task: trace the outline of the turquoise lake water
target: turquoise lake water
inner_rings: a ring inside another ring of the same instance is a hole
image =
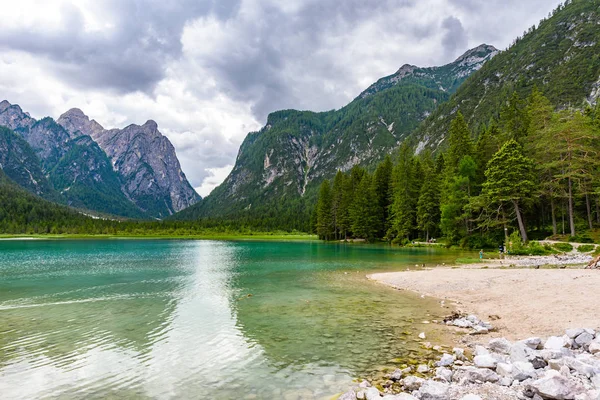
[[[420,322],[445,314],[437,301],[386,288],[365,280],[366,273],[453,261],[462,254],[430,249],[399,250],[384,246],[329,244],[313,242],[246,242],[139,240],[64,240],[56,241],[0,241],[0,398],[7,399],[60,398],[65,399],[121,398],[160,399],[185,398],[222,399],[327,399],[348,388],[352,381],[399,357],[409,357],[419,349],[414,337],[420,331],[434,328]]]

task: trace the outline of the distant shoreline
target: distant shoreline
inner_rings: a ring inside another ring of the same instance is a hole
[[[272,235],[260,233],[255,235],[241,234],[225,234],[203,235],[107,235],[88,235],[84,234],[80,235],[69,234],[61,235],[0,235],[0,241],[37,240],[74,240],[72,239],[91,240],[227,240],[262,241],[317,241],[317,237],[313,235],[303,234],[274,234]]]

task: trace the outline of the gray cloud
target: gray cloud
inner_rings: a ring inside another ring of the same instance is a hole
[[[79,107],[104,124],[120,127],[154,118],[175,145],[185,171],[193,186],[198,187],[217,169],[234,163],[239,145],[247,133],[263,124],[268,113],[285,108],[308,109],[318,111],[341,107],[380,77],[392,73],[405,63],[427,66],[444,64],[468,49],[485,42],[502,48],[558,5],[560,0],[346,0],[181,0],[176,2],[160,0],[106,0],[73,2],[60,10],[61,24],[45,24],[43,14],[34,25],[19,20],[0,29],[0,89],[10,101],[19,103],[38,117],[49,115],[58,116],[68,108]],[[86,20],[90,13],[108,26],[90,30]],[[0,11],[6,22],[20,5],[15,1]]]
[[[468,40],[467,34],[460,20],[454,16],[450,16],[443,20],[442,27],[445,31],[443,36],[442,43],[446,57],[449,59],[458,56],[458,51],[463,52],[467,48]]]
[[[112,89],[120,93],[138,91],[151,92],[155,84],[163,78],[166,64],[181,55],[182,48],[180,39],[186,22],[205,15],[214,15],[221,19],[231,18],[238,8],[241,0],[189,0],[173,2],[166,1],[116,0],[108,0],[100,3],[102,7],[110,12],[112,28],[108,28],[104,31],[86,31],[83,12],[76,5],[64,5],[61,10],[62,22],[60,29],[48,32],[44,26],[0,30],[0,48],[6,50],[17,50],[39,55],[47,58],[52,61],[55,72],[72,85],[84,88]]]

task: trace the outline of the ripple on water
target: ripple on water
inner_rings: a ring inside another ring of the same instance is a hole
[[[0,285],[0,392],[6,398],[151,398],[212,397],[222,399],[238,398],[240,392],[262,398],[324,398],[345,389],[353,379],[397,358],[415,357],[418,347],[404,332],[422,330],[413,321],[429,320],[439,305],[375,286],[363,279],[366,270],[388,269],[404,259],[412,265],[421,261],[430,263],[435,254],[424,252],[399,253],[383,247],[353,247],[307,243],[241,243],[177,241],[0,242]]]

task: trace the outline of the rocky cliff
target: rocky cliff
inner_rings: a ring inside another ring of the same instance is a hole
[[[200,198],[188,182],[181,169],[173,147],[167,138],[160,134],[154,122],[149,122],[143,126],[132,125],[122,130],[105,130],[98,122],[89,119],[80,109],[71,109],[56,121],[48,117],[37,121],[17,105],[12,105],[7,100],[0,102],[0,125],[7,128],[0,137],[0,162],[7,176],[31,192],[51,200],[63,202],[75,207],[117,215],[136,218],[161,218],[172,214],[197,202]]]
[[[174,148],[170,141],[159,132],[156,122],[150,120],[141,126],[133,124],[123,129],[104,130],[96,133],[92,136],[112,161],[113,168],[121,178],[123,190],[138,207],[149,214],[161,218],[171,215],[192,205],[199,201],[200,197],[191,186],[182,170]]]

